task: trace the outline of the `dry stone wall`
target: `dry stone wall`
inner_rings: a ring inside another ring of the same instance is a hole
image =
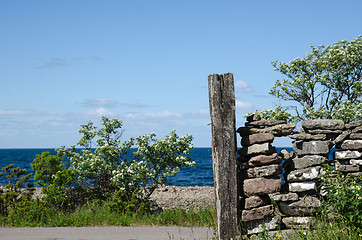
[[[238,152],[239,171],[241,182],[241,219],[243,223],[243,227],[247,234],[257,234],[265,228],[269,230],[299,228],[306,228],[317,221],[314,216],[320,209],[321,204],[318,177],[325,173],[322,164],[332,164],[336,170],[347,174],[362,175],[362,120],[347,124],[340,120],[308,120],[302,122],[300,131],[296,133],[294,124],[288,124],[284,121],[272,120],[261,120],[259,116],[254,115],[247,118],[246,126],[236,129],[242,138],[241,143],[242,148]],[[273,145],[274,137],[289,136],[293,141],[293,151],[288,153],[284,148],[278,153]],[[328,157],[333,146],[337,150],[334,154],[334,159],[329,161]]]

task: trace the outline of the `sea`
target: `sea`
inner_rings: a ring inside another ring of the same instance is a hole
[[[189,156],[191,160],[196,162],[196,165],[193,167],[182,167],[177,175],[171,177],[167,180],[166,185],[181,186],[214,186],[213,178],[212,155],[212,148],[195,148],[190,151]],[[30,173],[33,172],[30,164],[37,155],[47,151],[52,154],[56,155],[55,149],[0,149],[0,169],[10,164],[14,164],[15,167],[19,167],[22,169],[27,169],[26,173]],[[285,149],[289,152],[293,149],[287,146]],[[278,153],[282,148],[276,147]],[[0,185],[5,184],[0,181]],[[331,160],[332,155],[330,155]]]
[[[167,180],[166,185],[180,186],[214,186],[213,180],[212,157],[212,152],[211,148],[195,148],[190,151],[189,156],[191,160],[196,162],[196,165],[193,167],[182,167],[179,172],[176,176],[172,176]],[[54,155],[56,155],[55,149],[0,149],[0,173],[2,168],[10,164],[14,164],[14,167],[19,167],[22,169],[26,169],[26,173],[32,173],[33,171],[30,165],[33,160],[37,154],[41,154],[43,152],[49,152]],[[4,185],[4,183],[0,176],[0,185]],[[137,149],[131,149],[131,152],[134,151]],[[32,183],[35,180],[31,179]]]

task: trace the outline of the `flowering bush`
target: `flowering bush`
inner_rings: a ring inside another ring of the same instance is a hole
[[[148,198],[152,193],[160,184],[164,184],[168,176],[175,175],[183,165],[186,167],[196,165],[186,156],[193,147],[191,144],[192,136],[178,137],[174,131],[163,139],[157,140],[154,133],[138,137],[122,143],[120,142],[122,122],[116,119],[109,119],[106,117],[102,117],[102,129],[97,129],[92,122],[82,125],[79,131],[83,136],[78,143],[79,146],[84,147],[79,153],[73,145],[69,150],[64,147],[57,150],[59,156],[68,156],[70,165],[69,168],[75,175],[79,184],[101,195],[105,198],[109,197],[109,194],[118,190],[128,194],[132,194],[137,191],[141,198]],[[136,144],[138,148],[130,158],[129,149]],[[96,137],[96,149],[91,149],[92,145]]]
[[[289,118],[290,121],[297,121],[309,119],[340,119],[349,122],[361,119],[362,117],[362,45],[362,36],[359,37],[351,41],[343,40],[328,46],[311,47],[311,53],[307,53],[305,58],[297,58],[287,63],[275,61],[272,64],[275,70],[279,72],[284,76],[284,80],[277,80],[270,91],[269,94],[286,101],[291,101],[293,104],[286,108],[281,108],[279,105],[275,110],[263,111],[268,117],[273,115],[286,117],[285,112],[288,110],[294,110],[296,118]]]

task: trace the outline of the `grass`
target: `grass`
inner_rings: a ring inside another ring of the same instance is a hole
[[[15,227],[61,227],[68,226],[72,227],[101,226],[169,226],[192,227],[211,227],[215,226],[215,211],[213,207],[204,208],[197,211],[180,209],[167,209],[158,213],[134,213],[130,212],[122,213],[117,213],[113,211],[105,204],[98,202],[92,202],[73,212],[67,213],[58,212],[50,208],[31,208],[27,208],[26,211],[9,213],[8,218],[0,217],[0,222],[2,226]]]

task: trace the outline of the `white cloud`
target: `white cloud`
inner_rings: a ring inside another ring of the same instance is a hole
[[[101,107],[99,108],[98,108],[94,110],[89,111],[85,114],[87,115],[100,116],[98,117],[103,116],[113,116],[115,115],[111,112],[102,107]]]
[[[25,116],[46,116],[55,115],[55,113],[53,112],[47,111],[29,110],[14,110],[0,109],[0,116],[5,117]]]
[[[137,119],[142,118],[140,119],[149,118],[155,119],[158,118],[182,118],[183,116],[183,114],[179,113],[175,113],[168,111],[164,111],[160,112],[154,113],[149,112],[143,113],[130,113],[126,115],[126,118],[135,119]]]
[[[236,100],[236,107],[237,111],[246,112],[254,111],[255,107],[252,103],[248,102],[243,102],[239,100]]]
[[[85,99],[83,103],[84,106],[94,108],[92,107],[104,108],[106,107],[111,108],[115,107],[119,104],[118,103],[116,100],[104,98],[105,99],[98,99],[92,98],[94,99]]]
[[[235,80],[235,92],[251,92],[251,88],[250,87],[245,81],[241,80],[237,80],[236,82]]]

